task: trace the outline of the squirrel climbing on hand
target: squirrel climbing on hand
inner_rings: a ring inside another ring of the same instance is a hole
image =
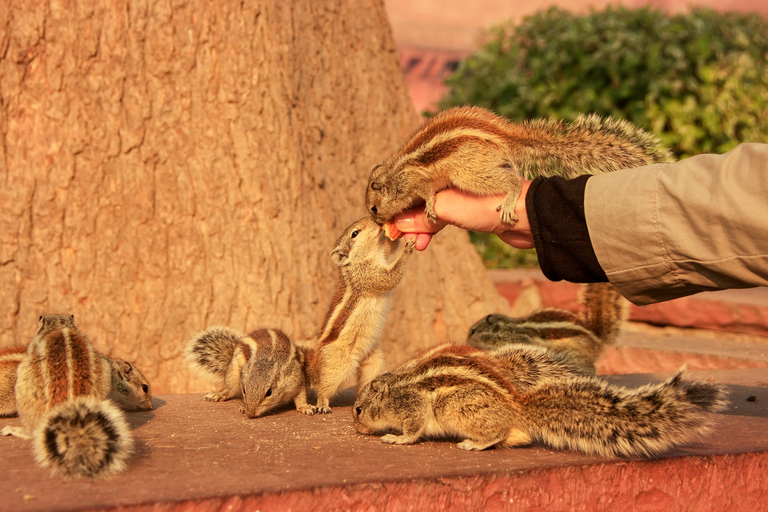
[[[486,350],[492,350],[510,344],[529,344],[541,346],[570,358],[586,373],[595,375],[595,363],[606,345],[614,343],[626,318],[629,304],[610,283],[591,283],[584,285],[580,293],[580,309],[577,313],[557,308],[544,308],[522,317],[513,317],[501,314],[490,314],[476,322],[470,329],[466,343],[471,346]]]
[[[726,393],[723,387],[715,383],[683,381],[681,371],[664,382],[631,389],[609,384],[593,376],[584,375],[563,356],[538,346],[513,344],[488,352],[466,345],[443,345],[429,350],[369,383],[357,396],[352,412],[356,431],[365,434],[386,434],[380,440],[393,444],[411,444],[428,437],[460,437],[458,447],[467,450],[482,450],[493,446],[510,447],[540,442],[550,446],[609,457],[653,456],[687,443],[707,433],[712,425],[711,413],[726,406]],[[513,363],[526,360],[525,368]]]
[[[151,395],[149,385],[128,375],[140,375],[132,366],[123,367],[121,363],[99,355],[85,336],[75,326],[73,316],[52,315],[40,317],[36,334],[29,344],[25,355],[19,362],[15,387],[16,406],[23,425],[21,429],[3,428],[3,433],[31,437],[36,458],[42,466],[51,468],[55,473],[73,477],[106,477],[124,470],[133,445],[132,437],[123,412],[114,403],[119,403],[132,409],[151,409]]]
[[[381,225],[388,224],[396,214],[425,202],[426,216],[434,222],[438,220],[434,210],[435,193],[451,187],[480,196],[507,194],[499,208],[501,221],[513,226],[518,218],[514,210],[521,188],[522,177],[557,176],[571,178],[586,174],[596,174],[654,163],[675,161],[673,155],[652,135],[626,121],[595,115],[582,115],[570,124],[559,120],[540,119],[515,124],[487,110],[477,107],[456,107],[439,113],[427,121],[400,149],[371,171],[364,200],[372,218]]]
[[[220,387],[220,391],[206,395],[205,399],[211,401],[223,401],[242,397],[245,406],[240,410],[250,418],[259,417],[276,408],[292,401],[300,413],[312,414],[313,410],[306,399],[305,349],[294,344],[284,332],[276,329],[258,329],[246,336],[226,327],[212,327],[195,336],[188,344],[186,352],[187,360],[192,367],[212,380]]]

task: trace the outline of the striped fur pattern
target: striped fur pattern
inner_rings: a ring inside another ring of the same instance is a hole
[[[429,219],[437,220],[434,210],[435,193],[451,186],[479,196],[506,194],[499,208],[502,222],[512,225],[517,219],[514,209],[520,191],[521,177],[555,176],[574,177],[585,174],[596,174],[654,163],[674,161],[672,154],[652,135],[626,121],[594,115],[581,115],[572,123],[548,119],[534,120],[515,124],[487,110],[476,107],[457,107],[440,113],[426,122],[400,149],[381,164],[372,169],[366,193],[366,205],[374,220],[383,225],[398,213],[423,203]]]
[[[359,393],[352,411],[356,431],[365,434],[385,434],[381,441],[394,444],[411,444],[428,437],[448,437],[461,439],[457,447],[468,450],[482,450],[493,446],[508,447],[540,442],[550,446],[605,456],[653,456],[695,440],[709,431],[713,420],[709,413],[722,409],[727,402],[724,388],[716,384],[683,381],[681,372],[661,384],[650,384],[637,389],[629,389],[608,384],[593,376],[582,375],[567,359],[544,348],[530,345],[509,345],[490,353],[465,345],[441,345],[422,354],[374,380]]]
[[[366,216],[349,226],[337,241],[331,254],[331,260],[339,269],[339,285],[320,330],[318,339],[308,361],[311,384],[317,389],[316,413],[331,413],[330,398],[337,393],[343,384],[357,373],[358,384],[361,388],[384,370],[384,358],[378,342],[389,309],[392,291],[401,280],[414,249],[414,241],[407,242],[403,250],[396,254],[400,242],[390,240],[376,223]]]
[[[594,283],[585,285],[580,296],[581,307],[579,314],[556,308],[546,308],[522,317],[512,317],[501,314],[491,314],[479,320],[470,329],[466,344],[482,349],[489,350],[509,344],[529,344],[543,347],[568,357],[582,369],[583,373],[595,374],[594,364],[603,351],[605,345],[614,343],[628,312],[628,303],[610,283]]]
[[[129,411],[151,410],[153,406],[152,399],[151,385],[140,370],[127,361],[112,358],[99,354],[102,364],[107,364],[110,369],[111,384],[107,397],[124,410]],[[0,349],[0,416],[12,416],[17,413],[15,393],[17,370],[27,351],[27,346],[19,346]]]
[[[12,416],[17,413],[15,395],[16,376],[18,367],[26,353],[27,346],[14,346],[0,349],[0,416]]]
[[[244,405],[241,411],[250,418],[258,417],[292,401],[299,412],[312,415],[313,411],[306,399],[305,350],[296,346],[284,332],[276,329],[258,329],[246,336],[226,327],[212,327],[195,336],[188,345],[186,356],[190,366],[208,377],[221,390],[204,396],[207,401],[223,401],[242,397]]]
[[[93,348],[87,338],[77,329],[71,316],[56,315],[41,317],[36,335],[29,344],[26,355],[19,365],[15,390],[17,407],[25,432],[33,438],[35,454],[38,462],[62,475],[93,478],[110,476],[125,469],[125,463],[132,450],[132,437],[123,412],[107,399],[111,384],[110,366]]]

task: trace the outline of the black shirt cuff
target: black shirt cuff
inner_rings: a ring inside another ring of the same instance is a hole
[[[586,183],[590,176],[585,175],[572,179],[566,179],[561,177],[539,178],[533,180],[526,196],[526,207],[540,267],[545,276],[552,281],[563,280],[582,283],[595,282],[607,282],[608,280],[596,257],[587,228],[584,212],[584,194]]]

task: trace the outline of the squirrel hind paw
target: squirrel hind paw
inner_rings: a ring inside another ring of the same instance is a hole
[[[470,451],[479,451],[484,450],[493,446],[497,443],[496,442],[486,443],[480,443],[476,441],[470,439],[466,439],[463,441],[458,443],[457,446],[460,449]]]

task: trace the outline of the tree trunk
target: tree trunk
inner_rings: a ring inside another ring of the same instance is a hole
[[[318,328],[336,286],[336,272],[327,255],[346,225],[365,215],[364,192],[370,168],[396,149],[419,124],[408,98],[382,0],[321,0],[218,2],[194,1],[125,2],[12,0],[0,3],[0,205],[0,346],[28,343],[40,314],[73,313],[78,325],[102,352],[134,361],[154,384],[156,393],[202,391],[202,381],[191,377],[181,353],[190,336],[210,325],[226,325],[242,331],[269,326],[282,328],[295,338],[310,338]],[[481,316],[503,307],[465,233],[445,230],[426,253],[417,254],[395,297],[382,341],[390,367],[414,352],[440,341],[463,340],[469,325]]]

